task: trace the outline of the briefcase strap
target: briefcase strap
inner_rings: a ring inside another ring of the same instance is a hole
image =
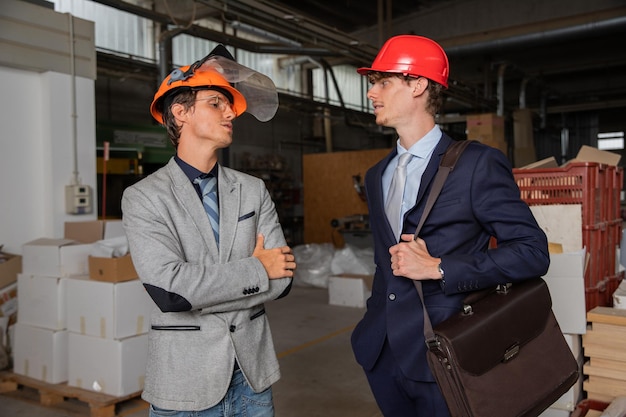
[[[449,146],[441,160],[437,173],[433,181],[433,185],[427,199],[425,207],[415,232],[414,239],[417,239],[423,225],[441,191],[449,173],[453,170],[461,154],[472,140],[456,141]],[[413,282],[416,288],[422,304],[424,320],[424,336],[429,349],[435,349],[437,344],[430,318],[426,309],[424,299],[421,281],[415,279]]]

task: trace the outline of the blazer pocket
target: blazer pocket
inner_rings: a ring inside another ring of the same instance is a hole
[[[251,321],[259,317],[260,317],[266,313],[266,311],[267,310],[263,309],[259,311],[250,316],[250,319]]]
[[[196,325],[152,325],[151,328],[152,330],[169,331],[197,331],[201,330],[201,327]]]
[[[253,217],[255,215],[255,211],[253,211],[249,213],[243,215],[238,218],[238,222],[240,222],[249,218]]]

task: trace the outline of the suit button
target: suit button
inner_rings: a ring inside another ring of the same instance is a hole
[[[230,325],[229,329],[231,333],[232,332],[235,332],[236,328],[236,326],[234,325]]]
[[[396,295],[394,293],[390,293],[388,297],[390,301],[394,301],[396,299]]]

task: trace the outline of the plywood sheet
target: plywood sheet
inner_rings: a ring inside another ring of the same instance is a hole
[[[376,149],[373,150],[337,152],[303,155],[304,239],[304,243],[332,243],[339,247],[344,246],[343,237],[330,225],[333,219],[356,215],[368,214],[367,203],[360,198],[354,186],[353,176],[359,176],[364,179],[366,171],[390,152],[390,149]]]

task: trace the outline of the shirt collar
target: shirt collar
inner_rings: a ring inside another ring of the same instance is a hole
[[[192,183],[197,177],[201,176],[205,177],[211,175],[218,179],[218,164],[216,163],[213,167],[208,173],[204,173],[201,171],[190,165],[184,161],[177,155],[174,156],[175,161]]]
[[[422,159],[428,158],[436,146],[440,139],[442,135],[441,129],[437,124],[430,131],[407,150],[403,148],[398,138],[397,145],[397,151],[398,155],[407,152],[407,151],[416,156]]]

